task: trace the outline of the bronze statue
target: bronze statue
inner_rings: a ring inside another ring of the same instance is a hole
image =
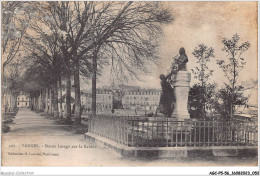
[[[187,71],[186,63],[188,62],[188,58],[185,52],[185,50],[182,46],[182,48],[180,48],[179,52],[180,56],[177,60],[176,63],[177,61],[178,67],[178,72],[179,70],[183,71]]]
[[[176,59],[173,61],[171,71],[169,75],[177,74],[178,71],[187,71],[186,63],[188,62],[188,58],[185,52],[185,50],[182,46],[182,48],[180,48],[179,52],[180,56]]]
[[[175,100],[174,93],[173,89],[170,84],[167,80],[168,79],[169,79],[171,75],[169,74],[166,78],[165,75],[161,74],[160,76],[161,82],[162,93],[161,93],[159,105],[155,112],[154,116],[158,116],[157,115],[158,112],[163,114],[167,117],[171,117],[171,115],[173,111],[172,105]]]
[[[174,109],[174,102],[176,101],[175,99],[174,90],[168,80],[173,74],[176,75],[178,71],[187,71],[186,64],[188,62],[188,58],[185,52],[185,50],[182,46],[179,51],[180,56],[175,60],[174,59],[174,64],[172,64],[171,72],[166,76],[162,74],[161,74],[159,78],[161,79],[161,85],[162,91],[158,108],[157,108],[155,113],[154,116],[157,116],[158,111],[159,112],[163,114],[167,117],[171,117],[171,115]]]

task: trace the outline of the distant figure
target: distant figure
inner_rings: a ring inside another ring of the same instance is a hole
[[[171,117],[171,115],[173,111],[173,106],[172,108],[173,103],[175,100],[174,91],[170,84],[170,83],[166,80],[170,78],[171,74],[169,74],[166,78],[165,75],[161,74],[159,78],[161,79],[161,83],[162,93],[161,93],[159,105],[155,112],[154,116],[157,116],[158,111],[159,112],[163,114],[167,117]]]

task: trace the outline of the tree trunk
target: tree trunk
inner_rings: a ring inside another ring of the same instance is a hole
[[[34,100],[35,102],[35,110],[39,109],[38,108],[38,96],[35,96]]]
[[[39,95],[38,94],[37,105],[38,103],[37,108],[39,111],[41,108],[41,91]]]
[[[57,83],[58,83],[56,80],[53,86],[53,112],[54,118],[58,118],[59,117],[58,106],[58,92]]]
[[[33,109],[33,98],[31,94],[30,96],[30,105],[32,111]]]
[[[92,117],[94,118],[96,115],[96,80],[97,76],[96,78],[97,70],[97,57],[95,53],[92,60],[93,77],[92,75]]]
[[[50,92],[50,114],[53,115],[53,88],[51,85]]]
[[[36,97],[32,96],[32,110],[36,109],[35,108],[35,98]]]
[[[79,70],[79,60],[77,59],[74,63],[74,76],[75,92],[75,120],[74,124],[77,125],[81,124],[81,104],[80,87]]]
[[[68,71],[66,77],[66,118],[69,123],[71,120],[71,100],[70,102],[71,94],[71,86],[70,75],[70,71]]]
[[[63,118],[63,114],[62,103],[62,81],[60,76],[59,79],[59,87],[60,91],[59,89],[60,93],[59,91],[60,95],[59,94],[60,97],[60,117]]]
[[[48,88],[46,86],[45,95],[45,113],[48,113]]]
[[[41,111],[44,111],[44,93],[45,92],[41,91]]]
[[[18,98],[17,93],[14,98],[15,98],[14,101],[14,107],[16,110],[17,106],[17,96]]]
[[[9,102],[10,102],[9,110],[10,112],[13,108],[12,99],[12,94],[10,90]]]

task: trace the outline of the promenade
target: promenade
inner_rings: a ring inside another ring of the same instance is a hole
[[[136,158],[123,158],[116,152],[108,148],[101,148],[90,142],[84,139],[84,134],[74,134],[68,131],[64,130],[64,126],[55,124],[54,120],[45,118],[45,117],[26,108],[20,108],[18,113],[14,119],[14,123],[10,125],[11,129],[8,133],[2,133],[2,165],[5,166],[235,166],[250,165],[252,166],[257,165],[257,158],[227,158],[223,157],[217,158],[183,158],[151,160]]]

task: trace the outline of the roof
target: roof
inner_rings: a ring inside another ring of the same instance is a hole
[[[153,92],[154,94],[154,92],[159,93],[161,92],[161,90],[155,89],[137,89],[139,90],[134,90],[126,91],[127,94],[127,92],[136,93],[149,93]]]

